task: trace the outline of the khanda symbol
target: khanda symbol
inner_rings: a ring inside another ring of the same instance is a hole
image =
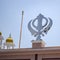
[[[32,35],[34,35],[35,38],[36,36],[36,40],[41,40],[41,36],[44,36],[46,33],[47,35],[47,33],[50,29],[53,23],[52,24],[52,20],[53,19],[49,18],[48,19],[41,14],[39,14],[35,19],[30,21],[28,24],[28,28]],[[45,22],[46,21],[44,25],[42,23],[44,18]],[[37,25],[35,25],[35,23],[37,20]]]

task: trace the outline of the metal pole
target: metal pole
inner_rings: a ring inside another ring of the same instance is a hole
[[[19,45],[19,49],[20,47],[22,35],[22,31],[23,19],[24,11],[22,11],[22,17],[20,29],[20,34]]]

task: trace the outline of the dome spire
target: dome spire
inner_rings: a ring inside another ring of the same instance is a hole
[[[9,35],[9,38],[11,38],[11,32]]]

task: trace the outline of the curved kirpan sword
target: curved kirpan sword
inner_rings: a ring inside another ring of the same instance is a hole
[[[48,25],[46,26],[48,27],[45,27],[44,32],[46,35],[47,33],[50,29],[51,28],[53,23],[51,18],[49,18],[50,21]]]
[[[49,23],[47,26],[48,20],[45,18],[47,22],[43,27],[45,27],[41,32],[38,32],[33,29],[32,29],[32,27],[31,27],[31,22],[32,22],[32,24],[35,28],[38,28],[35,26],[33,24],[35,20],[34,20],[33,23],[32,20],[28,23],[28,29],[29,29],[29,31],[31,32],[32,35],[37,36],[39,34],[41,35],[42,34],[43,37],[44,35],[43,32],[46,34],[47,34],[47,32],[49,31],[53,23],[52,23],[52,19],[50,17],[49,20],[51,21]],[[46,27],[45,26],[46,26]]]
[[[33,29],[32,29],[31,25],[32,19],[28,24],[28,28],[32,35],[35,35],[33,34],[38,33]]]

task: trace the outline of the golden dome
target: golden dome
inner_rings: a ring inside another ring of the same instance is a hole
[[[0,35],[2,35],[2,32],[0,32]]]
[[[10,36],[6,39],[6,43],[13,43],[13,38],[12,40],[11,35],[8,35]]]
[[[13,43],[13,39],[11,38],[7,38],[6,41],[6,43]]]

